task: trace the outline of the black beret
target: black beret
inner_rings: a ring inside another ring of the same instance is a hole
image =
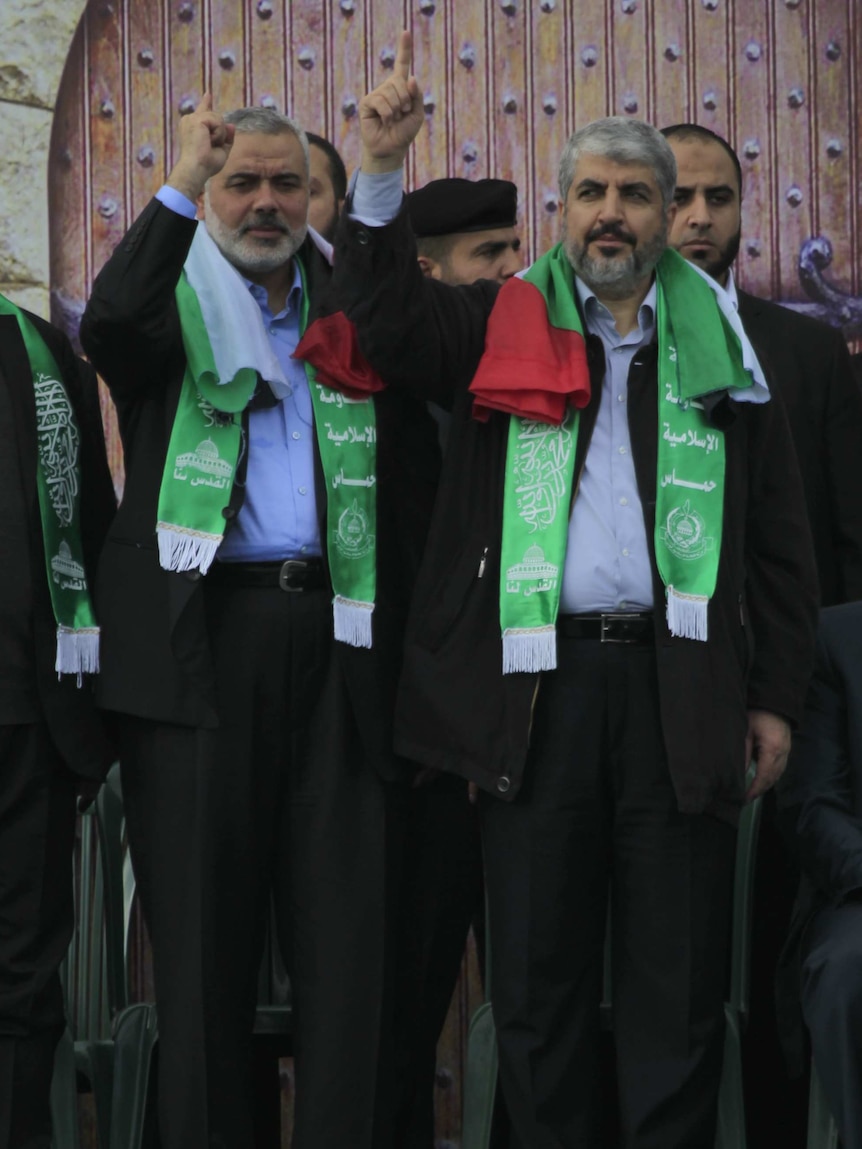
[[[506,180],[492,179],[470,180],[459,178],[447,178],[433,181],[407,195],[407,209],[414,234],[419,238],[511,227],[515,225],[517,214],[517,189],[515,184]]]

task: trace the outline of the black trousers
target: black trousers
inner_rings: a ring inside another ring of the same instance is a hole
[[[820,909],[809,923],[801,940],[801,1000],[804,1018],[811,1037],[813,1059],[831,1110],[838,1126],[843,1149],[862,1149],[862,902],[849,901],[838,907]]]
[[[482,794],[481,808],[491,931],[491,991],[500,1055],[500,1079],[518,1149],[592,1149],[603,1144],[599,1055],[601,992],[608,898],[610,892],[614,1023],[621,1143],[627,1149],[713,1149],[724,1036],[723,1001],[727,987],[735,829],[712,818],[678,813],[660,728],[654,653],[650,648],[559,638],[557,670],[544,676],[538,697],[524,789],[511,804]]]
[[[217,672],[221,724],[218,730],[189,729],[125,717],[120,724],[122,772],[132,859],[152,943],[159,1026],[159,1125],[163,1149],[264,1149],[254,1130],[251,1034],[265,925],[272,898],[278,940],[291,979],[295,1017],[296,1097],[293,1149],[360,1149],[371,1144],[383,977],[385,789],[366,761],[331,637],[331,604],[326,593],[215,587],[206,587],[208,627]]]
[[[58,972],[73,931],[72,856],[76,808],[74,778],[60,758],[43,723],[0,727],[0,1149],[50,1149],[49,1097],[55,1047],[64,1027],[63,997]]]
[[[484,903],[484,885],[478,811],[468,800],[466,782],[445,774],[415,788],[401,790],[396,838],[401,846],[395,852],[394,898],[391,936],[394,991],[393,1045],[391,1096],[381,1105],[393,1128],[382,1143],[396,1149],[434,1149],[434,1092],[438,1042],[461,968],[469,927]]]

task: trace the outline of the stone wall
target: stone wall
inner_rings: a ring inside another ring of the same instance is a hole
[[[48,318],[49,312],[49,250],[47,188],[50,135],[55,102],[66,58],[79,20],[88,0],[0,0],[0,293]]]

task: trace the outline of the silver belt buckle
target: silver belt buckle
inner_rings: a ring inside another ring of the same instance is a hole
[[[301,560],[285,560],[280,567],[278,578],[278,584],[280,589],[286,592],[295,593],[300,593],[304,588],[301,586],[292,586],[289,581],[292,574],[307,570],[307,563]]]
[[[600,641],[603,643],[625,643],[632,640],[623,637],[612,637],[609,632],[611,624],[618,622],[623,622],[630,621],[633,616],[629,613],[603,613],[601,616],[601,637]]]

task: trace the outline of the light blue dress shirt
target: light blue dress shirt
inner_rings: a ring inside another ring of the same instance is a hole
[[[262,561],[321,555],[314,482],[314,430],[312,402],[303,363],[290,358],[300,339],[302,287],[298,265],[294,264],[294,278],[284,309],[274,316],[269,309],[266,290],[248,280],[244,281],[258,305],[274,351],[290,384],[290,394],[269,407],[249,412],[249,450],[244,504],[218,551],[219,561]],[[156,196],[168,208],[191,219],[196,215],[196,206],[177,190],[164,185]]]
[[[638,326],[622,338],[617,331],[611,313],[577,276],[576,286],[587,329],[602,340],[606,366],[598,412],[570,521],[560,609],[565,613],[652,610],[653,601],[652,573],[642,507],[636,480],[627,413],[628,372],[636,351],[651,342],[655,327],[656,288],[654,282],[638,311]]]

